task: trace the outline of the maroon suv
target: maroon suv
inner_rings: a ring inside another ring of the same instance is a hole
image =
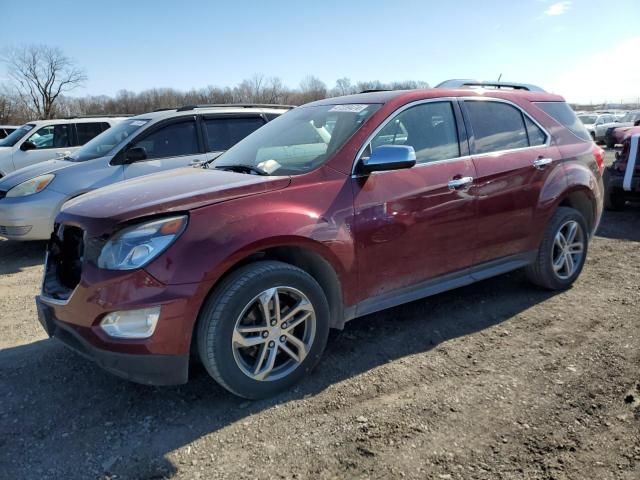
[[[49,246],[41,296],[37,300],[40,319],[47,332],[117,375],[146,384],[175,384],[187,382],[190,359],[197,356],[217,382],[235,394],[250,398],[264,397],[290,387],[318,363],[331,328],[341,328],[348,320],[523,267],[534,284],[554,290],[570,287],[582,270],[589,240],[601,219],[603,155],[568,105],[559,97],[530,86],[494,84],[472,89],[452,82],[456,88],[375,92],[322,100],[294,109],[266,125],[226,152],[208,169],[187,168],[139,178],[89,193],[69,203],[60,214]]]

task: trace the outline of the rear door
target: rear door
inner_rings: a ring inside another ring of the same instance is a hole
[[[204,146],[197,125],[195,116],[178,117],[170,121],[164,122],[144,133],[127,148],[135,148],[140,147],[144,148],[147,154],[147,158],[125,166],[124,178],[131,178],[203,162],[205,158]]]
[[[478,200],[478,215],[476,219],[477,242],[474,263],[477,264],[526,252],[530,247],[531,237],[534,233],[532,222],[541,192],[549,174],[562,175],[561,169],[554,168],[560,160],[560,154],[557,148],[550,145],[550,136],[543,128],[521,109],[510,102],[493,99],[466,99],[461,101],[470,142],[470,147],[476,172],[474,194]]]

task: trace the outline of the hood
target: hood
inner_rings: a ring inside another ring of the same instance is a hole
[[[38,176],[50,173],[54,173],[59,170],[74,165],[73,162],[62,160],[50,160],[19,169],[9,174],[0,180],[0,190],[7,190],[23,182]]]
[[[178,211],[185,211],[215,203],[284,188],[290,183],[290,177],[271,177],[196,168],[182,168],[144,176],[122,182],[90,192],[66,203],[58,219],[70,223],[74,223],[94,231],[109,228],[114,224],[145,216]]]

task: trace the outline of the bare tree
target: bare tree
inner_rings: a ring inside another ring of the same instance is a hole
[[[325,83],[317,77],[309,75],[300,82],[300,97],[301,103],[305,103],[325,98],[327,97],[327,88]]]
[[[30,45],[19,48],[12,49],[3,59],[7,66],[8,73],[21,100],[38,118],[48,119],[55,117],[55,103],[60,95],[81,85],[87,78],[85,72],[77,66],[73,60],[68,57],[58,48],[41,45]]]
[[[351,84],[351,80],[347,77],[343,77],[336,80],[336,84],[334,88],[331,93],[335,96],[342,96],[351,94],[356,93],[355,87]]]

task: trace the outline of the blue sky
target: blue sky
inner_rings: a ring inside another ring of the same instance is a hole
[[[350,2],[346,0],[250,1],[129,0],[81,1],[0,0],[1,23],[0,47],[40,42],[59,47],[86,69],[89,80],[72,94],[113,94],[122,89],[137,91],[152,87],[197,88],[209,85],[231,86],[256,73],[280,77],[288,86],[297,86],[302,78],[312,73],[332,87],[338,77],[348,77],[354,80],[424,80],[433,85],[447,78],[495,79],[502,72],[504,80],[537,83],[574,101],[598,101],[640,96],[640,32],[637,27],[640,16],[640,0],[590,0],[556,1],[532,0],[384,1]],[[6,81],[4,66],[0,66],[0,82]],[[627,53],[633,55],[633,60],[625,63]]]

